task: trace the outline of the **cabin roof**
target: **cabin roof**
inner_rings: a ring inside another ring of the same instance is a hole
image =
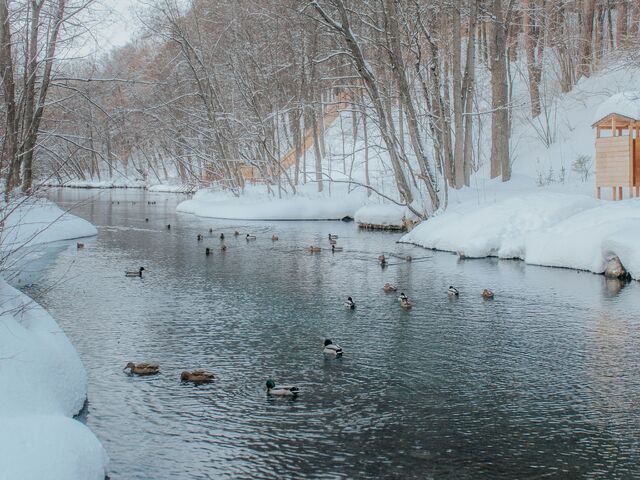
[[[606,119],[610,119],[612,115],[631,122],[640,120],[640,91],[625,91],[613,95],[603,102],[597,109],[593,118],[592,128]]]

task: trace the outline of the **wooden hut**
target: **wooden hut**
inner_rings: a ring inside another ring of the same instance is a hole
[[[611,187],[613,200],[623,199],[623,187],[628,187],[629,197],[640,196],[640,92],[624,92],[615,95],[601,105],[596,114],[596,120],[592,127],[596,129],[596,197],[600,199],[602,187]]]

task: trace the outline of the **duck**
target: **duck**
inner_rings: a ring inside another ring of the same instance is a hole
[[[246,239],[247,241],[251,240],[255,240],[257,236],[248,234],[246,235]]]
[[[405,293],[403,291],[398,298],[399,302],[407,301],[409,300]]]
[[[143,375],[152,375],[160,373],[160,368],[158,364],[140,363],[137,364],[132,362],[128,362],[124,368],[123,371],[130,369],[130,374]]]
[[[299,392],[299,388],[295,386],[276,386],[275,380],[269,379],[266,381],[267,393],[268,395],[277,396],[296,396]]]
[[[189,382],[197,384],[209,383],[214,381],[215,377],[213,373],[208,372],[204,370],[196,370],[194,371],[183,371],[180,377],[181,381],[185,382]]]
[[[238,236],[240,235],[239,231],[235,230],[237,231],[234,231],[234,236]]]
[[[343,251],[343,247],[339,247],[334,244],[332,244],[331,247],[332,252],[339,252]]]
[[[451,296],[459,296],[459,292],[458,289],[452,286],[449,286],[448,291],[448,295]]]
[[[384,284],[383,288],[384,292],[388,293],[397,291],[397,287],[396,287],[388,282]]]
[[[212,252],[210,248],[208,247],[206,247],[205,251],[205,255],[208,256],[212,254]]]
[[[208,228],[210,229],[208,230],[211,235],[213,233],[213,229],[212,228]]]
[[[329,232],[328,236],[330,240],[336,240],[340,237],[338,235],[330,234]]]
[[[171,229],[171,225],[169,224],[167,224],[166,227],[169,231]]]
[[[329,238],[329,242],[331,245],[335,245],[337,242],[337,240]]]
[[[317,246],[310,246],[308,250],[312,253],[317,253],[321,252],[321,247]]]
[[[225,237],[224,238],[224,233],[221,233],[220,236],[220,240],[223,241],[224,241]]]
[[[197,241],[199,242],[203,240],[203,235],[201,234],[197,234]]]
[[[227,250],[227,246],[223,244],[224,245],[221,245],[220,249],[222,250],[220,251],[225,251]]]
[[[356,305],[351,296],[350,298],[350,295],[344,303],[344,306],[350,309],[355,309]]]
[[[278,235],[273,234],[271,238],[273,242],[274,241],[278,241],[279,239]]]
[[[331,355],[340,356],[344,355],[343,354],[343,349],[338,345],[333,343],[330,339],[326,339],[324,342],[324,346],[323,353]]]
[[[77,242],[77,249],[80,249],[84,248],[85,245],[83,244],[85,243]]]
[[[145,269],[144,267],[140,267],[137,271],[125,271],[125,276],[128,277],[142,277],[143,275],[143,271],[145,271]]]
[[[405,295],[405,297],[400,299],[400,304],[401,308],[409,309],[412,308],[412,304],[410,300]]]
[[[411,262],[412,260],[412,256],[408,255],[405,256],[405,261],[407,262]]]
[[[492,299],[494,298],[494,294],[491,290],[487,289],[484,289],[482,292],[482,297],[485,299]]]
[[[149,218],[145,218],[145,222],[149,222]]]
[[[385,266],[386,264],[386,258],[384,254],[378,256],[378,260],[380,264],[380,265]]]

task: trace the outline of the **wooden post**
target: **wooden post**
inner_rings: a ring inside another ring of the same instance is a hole
[[[596,188],[596,197],[597,199],[601,199],[601,188],[602,187],[598,186]]]
[[[618,188],[618,196],[619,196],[618,200],[622,200],[623,198],[623,188],[624,187],[620,186]]]
[[[613,188],[612,186],[612,198],[614,201],[617,200],[617,193],[615,185]]]
[[[616,135],[616,125],[615,116],[612,116],[611,122],[612,136],[613,137],[617,136]]]

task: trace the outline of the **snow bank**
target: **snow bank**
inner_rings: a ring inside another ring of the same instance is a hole
[[[0,415],[0,480],[63,480],[104,480],[107,457],[101,445],[89,429],[78,421],[58,415],[30,415],[8,418]]]
[[[198,191],[192,199],[183,202],[178,205],[177,211],[210,218],[252,220],[338,220],[348,216],[353,218],[356,212],[366,201],[366,193],[359,191],[348,194],[346,188],[337,188],[334,184],[332,194],[313,192],[311,188],[300,188],[297,196],[279,199],[268,193],[264,187],[259,186],[246,188],[242,196],[236,197],[227,192],[214,191],[206,189]]]
[[[84,425],[70,418],[81,410],[85,402],[87,389],[86,373],[77,353],[63,332],[48,312],[25,295],[0,279],[0,369],[0,463],[0,479],[98,479],[103,480],[106,472],[107,456],[99,441]]]
[[[367,205],[362,207],[355,212],[354,220],[359,224],[401,227],[404,225],[403,220],[409,218],[413,219],[415,216],[409,212],[407,208],[402,206],[387,204],[377,204],[373,205]]]
[[[43,199],[21,199],[3,206],[5,218],[0,233],[0,240],[3,251],[11,251],[23,246],[29,246],[63,240],[97,235],[97,230],[93,225],[85,220],[66,212],[50,201]]]
[[[640,119],[640,91],[626,91],[615,94],[600,104],[595,113],[591,123],[595,123],[609,115],[614,113],[634,119]]]
[[[572,268],[603,274],[607,260],[617,255],[633,278],[640,279],[640,247],[638,240],[640,233],[640,198],[616,202],[601,202],[587,196],[544,192],[505,199],[490,205],[473,206],[466,204],[423,222],[402,238],[400,242],[411,243],[428,248],[456,252],[467,257],[479,258],[489,256],[504,258],[519,258],[530,264]]]
[[[47,311],[27,296],[8,284],[0,276],[0,480],[60,479],[79,480],[105,478],[107,456],[100,442],[86,426],[71,418],[82,409],[87,395],[86,372],[77,353],[61,329]],[[88,222],[65,212],[49,201],[38,199],[23,199],[3,206],[6,216],[1,238],[3,251],[10,252],[23,245],[33,245],[97,234],[95,227]]]

